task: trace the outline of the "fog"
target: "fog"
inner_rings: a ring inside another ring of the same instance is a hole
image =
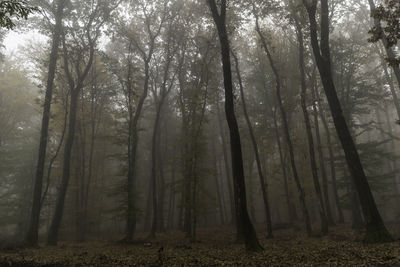
[[[338,264],[399,264],[398,252],[400,233],[400,186],[399,165],[400,117],[399,21],[400,5],[395,1],[353,0],[218,1],[175,0],[43,1],[20,1],[21,9],[27,8],[27,17],[5,12],[16,25],[2,24],[0,71],[0,262],[16,266],[57,266],[210,265],[321,265],[331,262]],[[51,255],[54,245],[69,251],[95,250],[77,260],[64,252],[46,261],[41,255]],[[111,250],[119,246],[129,250],[130,259]],[[340,252],[334,255],[316,250],[321,245]],[[245,251],[262,251],[255,259]],[[348,252],[353,263],[343,261]],[[212,254],[212,248],[217,249],[219,257]],[[287,246],[295,251],[291,257]],[[26,257],[10,253],[15,250]],[[348,244],[355,247],[340,250]],[[358,260],[352,249],[361,255]],[[275,253],[279,260],[267,253]]]

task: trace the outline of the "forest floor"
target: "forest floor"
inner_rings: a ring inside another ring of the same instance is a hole
[[[400,241],[389,243],[372,245],[361,243],[362,233],[342,226],[330,229],[329,235],[322,237],[307,238],[302,231],[291,229],[274,230],[274,239],[266,239],[265,230],[261,227],[258,236],[265,250],[260,253],[249,253],[245,251],[244,246],[233,242],[235,235],[234,229],[222,227],[202,229],[198,230],[198,242],[192,243],[188,242],[180,232],[170,232],[163,234],[158,234],[157,238],[151,241],[138,241],[133,244],[124,244],[108,241],[95,241],[78,244],[66,242],[62,242],[56,247],[43,247],[31,249],[12,249],[0,251],[0,266],[156,266],[400,266]]]

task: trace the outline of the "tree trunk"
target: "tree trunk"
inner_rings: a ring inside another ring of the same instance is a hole
[[[132,131],[132,135],[130,138],[131,142],[130,159],[128,170],[128,178],[127,176],[128,184],[128,198],[127,221],[126,234],[124,240],[127,242],[131,242],[133,238],[134,233],[136,229],[136,206],[135,201],[136,189],[136,161],[138,141],[138,134],[139,130],[138,127],[139,121],[145,100],[146,100],[148,93],[150,73],[149,66],[150,60],[152,56],[152,52],[149,52],[149,55],[144,59],[145,67],[144,87],[142,94],[140,98],[131,123]]]
[[[316,15],[317,3],[315,0],[310,6],[306,0],[303,0],[304,5],[306,6],[309,17],[310,25],[311,43],[319,72],[331,112],[337,133],[343,148],[348,166],[360,199],[361,204],[366,222],[367,231],[364,242],[384,242],[393,240],[385,226],[378,210],[364,171],[359,155],[343,114],[341,106],[336,91],[332,76],[329,43],[329,13],[327,0],[321,0],[321,30],[320,45],[318,40],[317,31]]]
[[[72,89],[71,96],[70,107],[68,127],[68,136],[67,136],[64,148],[63,163],[62,178],[60,188],[57,196],[55,214],[54,212],[53,219],[49,231],[47,241],[48,245],[56,245],[58,240],[58,234],[63,214],[65,198],[69,182],[70,176],[70,171],[71,155],[75,134],[75,126],[76,122],[77,106],[79,98],[80,87]]]
[[[319,181],[317,168],[317,164],[315,156],[314,143],[311,126],[311,123],[307,109],[306,97],[307,89],[305,73],[304,50],[304,39],[302,29],[299,21],[295,17],[296,31],[299,44],[299,65],[301,84],[301,106],[303,114],[305,125],[308,143],[309,149],[310,160],[313,182],[315,189],[318,201],[318,205],[321,223],[321,233],[325,236],[328,232],[328,224],[323,198]],[[328,185],[325,183],[326,187]]]
[[[290,157],[290,161],[292,169],[292,173],[296,183],[299,195],[300,202],[302,209],[303,214],[303,218],[305,222],[306,229],[308,236],[311,236],[311,225],[309,216],[307,208],[305,201],[305,194],[303,189],[298,175],[296,166],[293,146],[290,135],[289,130],[286,113],[282,102],[281,91],[280,76],[278,71],[275,65],[265,39],[259,27],[258,18],[256,15],[256,30],[262,42],[263,47],[267,56],[271,67],[273,71],[275,76],[276,88],[276,94],[279,108],[281,113],[283,128],[289,152]]]
[[[248,215],[243,165],[240,135],[234,109],[233,89],[230,56],[230,49],[228,35],[226,25],[226,0],[221,1],[221,9],[219,13],[215,0],[207,0],[211,10],[213,18],[217,28],[221,47],[221,53],[223,69],[225,96],[225,109],[226,117],[230,131],[231,156],[232,160],[232,170],[234,185],[234,193],[237,205],[237,230],[238,234],[243,236],[247,250],[254,251],[260,251],[262,248],[258,241],[256,233]]]
[[[218,165],[217,167],[218,162],[217,157],[215,143],[215,138],[212,138],[212,144],[213,164],[214,170],[213,174],[215,182],[217,198],[218,202],[219,212],[221,224],[223,224],[225,223],[224,216],[224,211],[223,202],[220,185],[219,184],[219,178]]]
[[[284,189],[287,206],[289,218],[289,222],[291,225],[297,216],[295,214],[296,212],[290,199],[287,173],[285,165],[285,160],[283,154],[282,148],[279,131],[279,128],[276,116],[276,111],[272,110],[274,125],[274,130],[277,143],[281,166],[283,177],[284,185]]]
[[[323,125],[327,140],[327,144],[329,156],[330,168],[332,182],[332,186],[334,195],[335,202],[338,214],[338,222],[340,223],[344,223],[344,217],[342,209],[340,205],[340,200],[338,192],[337,183],[335,163],[335,158],[333,150],[333,145],[332,143],[330,130],[325,115],[321,101],[319,100],[320,98],[319,92],[317,87],[314,87],[313,90],[314,95],[318,105],[319,114]]]
[[[151,175],[151,183],[153,203],[153,213],[152,226],[149,235],[150,238],[155,238],[155,234],[157,229],[158,219],[158,210],[157,189],[157,182],[156,184],[157,178],[157,170],[156,172],[157,165],[157,161],[156,163],[157,157],[157,140],[159,137],[159,124],[160,120],[162,103],[161,100],[160,103],[156,103],[156,115],[153,129],[152,142],[151,160],[152,164]]]
[[[51,49],[48,72],[45,97],[40,137],[39,152],[35,180],[31,213],[29,227],[25,237],[26,244],[30,246],[37,246],[38,240],[39,223],[41,206],[42,192],[44,168],[46,156],[49,122],[52,97],[57,60],[57,54],[60,42],[60,37],[62,30],[62,21],[64,5],[66,1],[64,0],[59,0],[57,3],[57,8],[55,16],[56,18],[56,23],[54,29]]]
[[[232,51],[232,55],[234,59],[236,71],[239,83],[240,93],[242,101],[243,110],[247,126],[249,131],[251,142],[252,142],[253,150],[255,156],[258,174],[263,198],[266,218],[267,226],[267,238],[273,238],[272,228],[272,224],[270,208],[268,197],[268,192],[267,183],[265,180],[262,168],[260,159],[258,146],[254,132],[247,110],[246,102],[243,90],[243,85],[237,57]]]
[[[221,140],[222,148],[224,163],[226,177],[227,183],[228,192],[230,203],[231,222],[232,224],[236,224],[236,206],[232,190],[232,185],[231,180],[232,178],[231,171],[229,163],[228,154],[225,137],[222,126],[222,120],[220,112],[218,100],[217,101],[216,107],[217,105],[218,124]]]

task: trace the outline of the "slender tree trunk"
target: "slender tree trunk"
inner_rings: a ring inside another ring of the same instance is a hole
[[[330,202],[328,186],[328,180],[326,172],[324,156],[321,138],[319,123],[317,107],[316,102],[316,98],[314,88],[311,88],[313,101],[313,112],[315,128],[317,144],[319,160],[322,179],[322,184],[324,199],[326,207],[326,211],[328,222],[331,225],[335,225],[331,210],[331,206]]]
[[[292,203],[290,199],[287,173],[285,165],[285,160],[283,154],[282,148],[279,131],[279,128],[276,116],[276,111],[274,110],[271,112],[273,113],[274,129],[276,139],[277,143],[281,166],[283,176],[284,188],[285,195],[287,206],[289,218],[289,223],[292,224],[296,216],[295,215],[295,211]]]
[[[359,155],[343,114],[341,106],[336,91],[332,75],[329,42],[329,9],[327,0],[321,0],[321,35],[319,44],[317,33],[316,11],[317,7],[317,1],[313,0],[311,6],[306,0],[302,0],[307,9],[310,25],[311,43],[316,61],[318,67],[325,92],[330,108],[337,133],[343,148],[348,166],[360,200],[366,222],[367,231],[364,242],[384,242],[393,240],[385,226],[378,210],[364,171]]]
[[[247,209],[247,205],[242,153],[240,135],[234,109],[233,89],[230,56],[230,48],[227,29],[226,26],[226,0],[221,0],[221,9],[219,13],[215,0],[207,0],[211,10],[215,24],[217,28],[221,47],[221,53],[223,70],[225,93],[225,109],[226,117],[230,131],[231,154],[232,160],[232,170],[234,185],[234,190],[238,213],[237,216],[237,230],[238,234],[243,236],[247,250],[254,251],[260,251],[262,248],[258,241],[255,230],[250,220]]]
[[[152,203],[153,201],[153,213],[152,226],[149,235],[150,238],[155,238],[155,234],[157,229],[158,219],[158,210],[157,187],[157,182],[156,184],[157,176],[157,171],[156,173],[157,164],[156,159],[157,161],[157,143],[159,128],[159,124],[160,120],[162,103],[160,102],[161,103],[156,103],[156,115],[153,129],[152,142],[151,160],[152,162],[151,177],[152,199],[153,197]]]
[[[318,201],[318,205],[320,218],[321,222],[321,231],[324,236],[328,233],[328,223],[322,194],[318,176],[317,164],[315,154],[314,146],[314,142],[312,132],[311,123],[307,109],[306,96],[307,90],[305,70],[304,53],[304,39],[302,29],[299,21],[295,17],[296,31],[299,44],[299,65],[301,84],[301,105],[304,119],[309,149],[310,161],[313,180],[314,185]]]
[[[165,168],[164,164],[164,160],[163,156],[168,154],[166,153],[168,153],[167,149],[165,149],[164,154],[158,153],[159,159],[159,180],[158,185],[159,183],[158,196],[158,212],[157,220],[158,219],[157,231],[160,232],[165,232],[164,215],[164,209],[165,183],[164,168]],[[161,130],[159,127],[158,142],[157,140],[158,143],[157,148],[158,146],[158,151],[161,151]],[[168,144],[166,140],[164,146],[167,148]],[[165,139],[169,138],[168,137],[166,132],[165,135]]]
[[[283,128],[289,152],[290,157],[290,161],[292,169],[292,173],[297,186],[300,202],[302,209],[303,214],[303,218],[305,222],[306,229],[308,236],[311,236],[311,224],[307,208],[305,201],[305,194],[298,175],[296,166],[293,146],[290,135],[289,130],[286,113],[282,102],[281,91],[280,76],[278,71],[275,65],[265,39],[259,27],[258,18],[256,15],[256,30],[262,42],[263,47],[268,58],[270,65],[273,70],[275,76],[276,90],[276,94],[279,108],[281,113]]]
[[[254,199],[253,193],[254,195],[253,186],[254,188],[253,181],[253,167],[254,159],[253,157],[249,157],[248,160],[248,179],[247,177],[248,183],[249,202],[250,210],[250,217],[254,224],[255,222],[256,224],[255,206]]]
[[[62,30],[62,20],[64,7],[66,0],[59,0],[57,3],[57,8],[55,16],[56,22],[54,29],[49,64],[47,80],[45,97],[40,138],[39,151],[33,195],[33,199],[30,220],[29,227],[25,237],[26,244],[30,246],[36,246],[38,242],[39,221],[40,217],[41,204],[42,192],[44,169],[46,154],[51,105],[55,74],[58,55],[58,50],[61,38],[60,37]]]
[[[265,178],[263,173],[260,159],[258,146],[254,132],[247,110],[246,102],[244,94],[243,85],[239,67],[238,58],[232,51],[232,55],[234,59],[236,71],[239,83],[240,92],[242,101],[243,110],[246,122],[249,132],[251,140],[256,161],[258,174],[263,198],[266,218],[267,226],[267,238],[273,238],[272,228],[272,224],[270,208],[268,197],[268,193],[267,182],[265,182]]]
[[[143,106],[148,94],[150,73],[150,66],[149,66],[152,55],[152,52],[149,52],[149,55],[144,59],[145,67],[144,88],[139,100],[131,123],[132,131],[132,135],[130,139],[132,143],[131,146],[129,167],[128,170],[128,201],[127,220],[126,235],[124,239],[126,242],[130,242],[133,240],[133,236],[136,229],[136,209],[135,198],[136,192],[135,191],[136,183],[136,169],[138,138],[139,137],[138,132],[139,121],[142,112]]]
[[[231,177],[232,177],[229,163],[228,154],[228,149],[227,149],[225,137],[222,126],[222,120],[219,107],[219,103],[217,102],[216,107],[217,105],[218,124],[221,140],[222,148],[224,163],[226,177],[227,183],[228,193],[230,202],[231,223],[234,224],[236,223],[236,205],[235,203],[233,194],[232,189]]]
[[[60,188],[57,196],[55,213],[54,213],[52,222],[49,231],[47,241],[48,245],[56,245],[58,240],[58,234],[63,214],[65,198],[69,182],[70,176],[70,171],[71,155],[75,134],[76,117],[77,111],[77,106],[79,98],[80,87],[72,89],[71,96],[68,129],[68,135],[65,142],[63,160],[63,165],[62,178]]]
[[[330,130],[325,115],[321,101],[319,100],[320,98],[319,92],[317,87],[314,87],[313,90],[314,94],[315,94],[318,105],[319,114],[323,125],[326,136],[329,157],[331,177],[332,181],[332,185],[334,196],[336,206],[338,215],[338,222],[340,223],[344,223],[344,217],[342,209],[340,204],[340,200],[337,185],[337,181],[335,163],[335,158],[333,150],[333,145],[332,143]]]

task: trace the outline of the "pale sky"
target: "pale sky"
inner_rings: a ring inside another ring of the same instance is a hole
[[[5,49],[4,53],[7,55],[12,55],[10,54],[16,53],[19,47],[22,47],[30,42],[38,43],[44,41],[45,37],[41,34],[36,31],[33,31],[25,33],[19,33],[15,31],[9,31],[6,36],[4,43]]]

